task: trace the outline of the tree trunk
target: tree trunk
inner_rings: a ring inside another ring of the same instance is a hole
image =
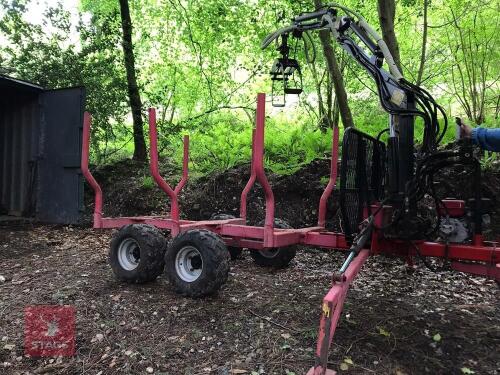
[[[119,0],[120,4],[121,22],[123,33],[122,43],[124,55],[124,59],[127,77],[129,99],[133,120],[133,127],[134,149],[133,159],[140,161],[147,161],[147,154],[143,130],[142,105],[136,77],[135,62],[132,40],[132,25],[129,7],[128,0]]]
[[[339,66],[332,44],[332,39],[328,30],[322,30],[319,34],[325,58],[327,62],[330,78],[333,82],[335,92],[339,107],[340,117],[345,128],[350,127],[354,127],[354,124],[351,112],[349,106],[343,78]],[[316,8],[320,8],[322,4],[321,0],[314,0]]]
[[[378,9],[379,19],[382,31],[382,35],[384,40],[388,47],[394,59],[396,65],[402,74],[402,72],[399,47],[396,36],[394,28],[395,10],[396,9],[395,0],[378,0]]]
[[[420,63],[416,83],[418,86],[422,83],[422,79],[424,70],[424,66],[426,57],[427,37],[428,29],[428,6],[429,0],[423,0],[424,9],[423,10],[423,30],[422,45]]]

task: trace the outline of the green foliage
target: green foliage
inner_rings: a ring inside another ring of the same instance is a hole
[[[191,134],[191,162],[194,170],[203,173],[225,169],[250,160],[250,143],[256,92],[270,92],[270,81],[267,72],[277,53],[271,48],[262,52],[260,43],[264,36],[282,25],[295,15],[313,8],[313,2],[218,0],[168,1],[130,0],[138,81],[144,104],[144,116],[149,105],[157,108],[161,152],[180,163],[182,156],[181,138],[184,133]],[[25,17],[34,0],[0,0],[0,70],[49,88],[82,85],[87,88],[87,110],[94,115],[92,157],[95,162],[104,163],[131,156],[133,151],[126,81],[121,46],[121,32],[118,2],[114,0],[93,1],[81,0],[80,19],[76,25],[64,5],[48,8],[40,18],[41,22],[33,23]],[[454,115],[464,115],[474,122],[485,119],[488,124],[498,125],[499,103],[499,44],[498,1],[428,1],[428,39],[422,79],[422,86],[430,91],[445,109],[451,120],[444,141],[453,141],[455,132]],[[291,173],[313,159],[328,157],[331,145],[331,131],[326,129],[323,118],[328,109],[334,109],[334,97],[325,72],[326,65],[317,37],[307,43],[307,54],[300,42],[292,52],[302,62],[305,92],[296,102],[291,97],[285,111],[267,109],[266,166],[277,173]],[[372,79],[337,46],[336,53],[342,70],[355,124],[360,129],[374,136],[387,127],[388,116],[380,107]],[[423,27],[423,0],[406,0],[397,3],[396,26],[405,77],[414,81],[420,65]],[[373,25],[379,25],[375,1],[345,0],[343,4],[359,12]],[[422,124],[417,120],[416,139],[422,138]],[[495,161],[485,160],[485,166]]]
[[[326,187],[329,181],[329,176],[322,176],[319,181],[322,186]]]
[[[142,180],[142,186],[147,189],[153,189],[156,185],[154,180],[153,177],[148,175],[149,176],[144,176]]]
[[[500,164],[500,157],[498,153],[492,152],[486,152],[485,156],[481,159],[481,164],[482,168],[486,170],[493,169],[498,169],[498,168]]]
[[[281,174],[291,174],[305,164],[309,163],[314,159],[327,157],[330,153],[332,136],[331,130],[323,133],[317,129],[309,129],[304,126],[290,127],[286,124],[274,124],[270,120],[266,127],[265,150],[265,167],[272,171]],[[192,169],[203,174],[227,169],[243,163],[249,163],[251,158],[251,138],[252,128],[248,125],[227,125],[227,123],[218,123],[205,132],[198,131],[191,133],[190,152],[190,160],[192,164]],[[169,151],[170,157],[178,164],[182,159],[182,147],[179,136],[177,141],[173,140]]]
[[[332,132],[329,129],[325,134],[317,129],[311,129],[306,126],[290,127],[286,124],[275,126],[269,126],[266,136],[265,149],[265,159],[268,166],[273,172],[281,174],[290,174],[300,169],[303,165],[308,164],[314,159],[326,157],[331,149]]]

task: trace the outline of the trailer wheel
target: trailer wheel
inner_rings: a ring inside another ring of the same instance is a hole
[[[144,224],[131,224],[123,227],[114,235],[110,245],[109,258],[110,265],[117,279],[123,281],[130,283],[143,283],[153,281],[163,272],[164,266],[164,256],[166,245],[166,239],[156,227]]]
[[[200,297],[217,292],[226,281],[229,273],[229,253],[223,240],[215,234],[207,230],[200,230],[190,230],[180,234],[170,241],[165,255],[166,273],[169,280],[177,293],[189,297]]]
[[[229,250],[231,260],[235,260],[239,258],[241,256],[243,249],[238,247],[227,246],[228,252]],[[215,214],[209,219],[212,220],[224,220],[235,219],[236,217],[232,215],[228,214]]]
[[[254,261],[257,265],[267,267],[282,268],[286,268],[294,257],[295,257],[298,246],[292,245],[285,247],[268,249],[260,250],[252,250],[250,253]],[[293,229],[290,225],[283,220],[279,219],[275,219],[274,224],[274,228],[285,229]],[[260,226],[264,226],[264,220],[257,225]]]

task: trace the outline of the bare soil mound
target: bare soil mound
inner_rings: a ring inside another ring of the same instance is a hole
[[[129,161],[114,164],[98,170],[94,174],[104,190],[104,213],[108,216],[124,216],[165,214],[169,209],[168,197],[155,184],[149,177],[149,170],[145,165]],[[316,160],[294,174],[285,176],[268,173],[276,201],[276,216],[285,219],[290,225],[297,227],[316,224],[319,199],[328,180],[330,166],[328,160]],[[222,213],[239,215],[241,193],[249,178],[250,165],[240,165],[225,171],[190,181],[180,196],[182,217],[196,220],[209,219],[213,214]],[[248,196],[248,220],[253,223],[261,220],[264,216],[265,197],[262,188],[257,184]],[[170,168],[166,164],[163,175],[174,187],[179,178],[180,171],[174,167]],[[92,193],[86,188],[87,221],[91,217],[93,198]],[[329,211],[332,217],[337,208],[331,203]]]
[[[105,201],[104,212],[106,216],[163,215],[169,212],[169,201],[167,195],[160,190],[149,176],[148,166],[130,161],[123,161],[97,170],[95,176],[103,188]],[[329,177],[330,165],[329,159],[316,160],[290,175],[281,176],[268,172],[268,178],[273,190],[276,201],[276,217],[283,219],[296,228],[316,225],[319,201]],[[209,219],[213,214],[226,214],[239,215],[241,194],[249,178],[250,165],[240,165],[225,171],[190,180],[180,196],[181,216],[186,219],[199,220]],[[436,176],[436,190],[441,198],[467,199],[474,196],[473,177],[469,169],[449,168]],[[490,169],[483,172],[482,189],[482,197],[490,199],[494,212],[492,223],[487,235],[493,238],[500,235],[500,170]],[[248,219],[250,223],[256,223],[264,219],[265,200],[262,188],[257,183],[250,193],[248,199]],[[339,229],[338,206],[338,189],[328,203],[327,226]],[[162,164],[162,176],[174,186],[179,179],[180,170],[165,160]],[[90,222],[93,203],[92,193],[86,190],[87,222]]]

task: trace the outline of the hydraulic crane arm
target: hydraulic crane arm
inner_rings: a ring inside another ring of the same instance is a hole
[[[405,87],[399,83],[403,78],[385,42],[375,30],[360,16],[344,7],[337,5],[332,5],[317,11],[302,14],[293,19],[292,25],[280,29],[268,35],[262,43],[262,49],[267,48],[272,42],[280,37],[291,35],[300,37],[302,33],[314,30],[329,30],[342,48],[364,68],[376,81],[382,103],[384,107],[389,113],[398,112],[407,108]],[[363,43],[368,50],[367,52],[352,39],[352,34],[356,35]],[[350,16],[339,17],[336,7],[345,11]],[[384,58],[388,65],[389,72],[382,68]]]
[[[418,197],[410,191],[411,186],[420,186],[424,191],[428,188],[423,181],[415,181],[415,168],[431,162],[431,156],[437,152],[437,146],[442,139],[447,129],[447,118],[444,111],[427,91],[406,80],[402,75],[382,37],[369,25],[365,19],[354,11],[339,4],[331,4],[313,12],[303,13],[293,19],[291,25],[279,29],[268,35],[262,42],[262,49],[267,48],[274,41],[280,41],[278,50],[283,56],[276,60],[271,71],[274,93],[274,82],[283,81],[284,95],[300,93],[303,87],[290,88],[290,84],[295,81],[294,73],[301,75],[300,65],[295,59],[289,57],[290,49],[287,44],[289,37],[302,38],[306,32],[328,30],[337,44],[366,71],[375,82],[379,99],[384,110],[390,114],[389,123],[389,138],[387,147],[388,161],[387,169],[388,181],[388,200],[402,209],[407,217],[415,217]],[[414,145],[414,133],[415,117],[422,118],[424,127],[422,145],[416,152]],[[438,120],[439,113],[442,117],[442,124]],[[384,69],[384,61],[387,65],[388,69]]]

